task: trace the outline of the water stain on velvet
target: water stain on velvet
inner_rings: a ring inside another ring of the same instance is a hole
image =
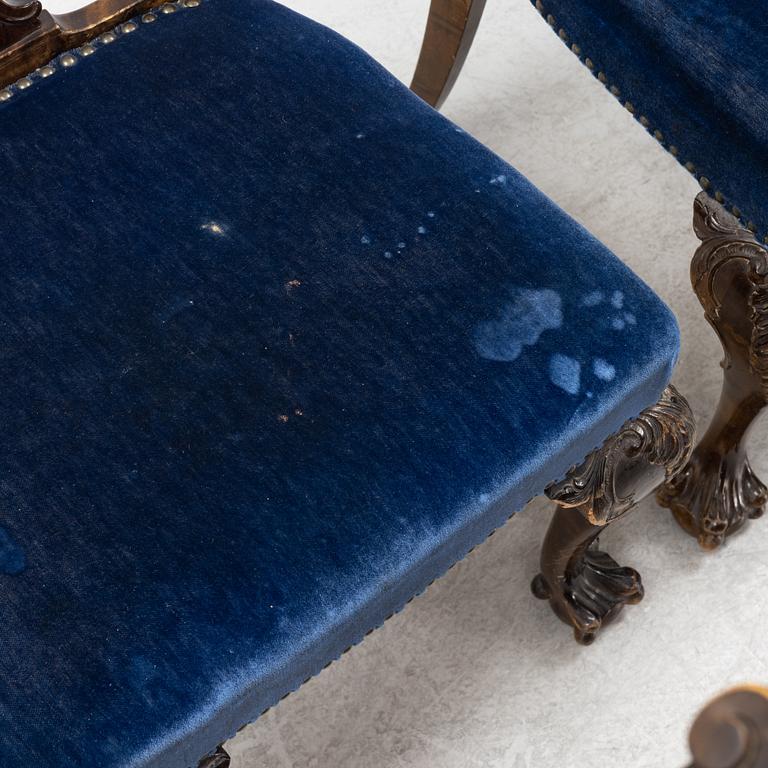
[[[580,389],[581,364],[572,357],[557,353],[550,358],[549,367],[549,373],[551,382],[559,388],[572,395],[577,395]]]
[[[489,360],[501,362],[512,362],[520,356],[525,346],[535,345],[544,331],[560,328],[563,321],[562,302],[558,293],[551,289],[534,289],[516,288],[511,290],[509,300],[499,310],[495,318],[480,323],[474,330],[474,342],[476,350],[481,357]]]
[[[0,526],[0,573],[8,575],[20,575],[26,568],[26,557],[24,551],[17,543],[4,526]]]

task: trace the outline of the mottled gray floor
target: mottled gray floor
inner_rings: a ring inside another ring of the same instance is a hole
[[[229,743],[234,768],[613,768],[680,766],[686,761],[686,731],[693,713],[709,696],[738,681],[768,681],[768,595],[768,521],[758,522],[715,555],[705,555],[650,501],[604,538],[614,556],[643,570],[647,598],[589,648],[582,648],[527,589],[549,513],[544,503],[536,501],[385,626]],[[503,156],[615,251],[673,307],[682,327],[683,351],[675,382],[689,397],[699,419],[705,423],[720,390],[719,347],[688,287],[688,261],[696,243],[689,223],[696,182],[653,141],[567,51],[526,0],[494,0],[490,4],[462,78],[443,110],[449,117]],[[324,22],[360,44],[403,80],[409,79],[418,51],[428,0],[285,0],[286,5]],[[767,477],[766,428],[759,424],[751,452],[757,469]],[[47,3],[62,11],[67,0]]]

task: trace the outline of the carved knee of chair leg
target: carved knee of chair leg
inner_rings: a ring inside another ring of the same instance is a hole
[[[691,266],[692,284],[708,319],[724,347],[724,382],[720,401],[710,425],[683,472],[659,490],[658,503],[671,509],[679,524],[707,550],[719,546],[727,536],[742,527],[746,520],[761,516],[768,493],[751,468],[746,453],[745,444],[750,427],[768,400],[768,252],[721,206],[702,193],[696,199],[694,209],[694,228],[702,243],[694,256]]]
[[[563,480],[549,485],[546,494],[559,505],[546,536],[541,555],[541,573],[533,580],[532,589],[537,598],[548,599],[557,617],[573,627],[577,641],[587,644],[593,641],[600,628],[616,616],[626,604],[638,603],[644,594],[641,579],[635,570],[619,566],[610,556],[592,546],[603,529],[628,511],[664,479],[670,479],[683,467],[690,455],[694,433],[693,417],[686,400],[670,385],[664,392],[659,402],[628,422],[580,465],[572,469]]]
[[[199,764],[198,768],[229,768],[230,764],[230,756],[220,745],[215,752],[202,760]]]

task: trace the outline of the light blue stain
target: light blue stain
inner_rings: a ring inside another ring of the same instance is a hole
[[[365,138],[365,133],[360,132],[362,133],[357,133],[355,138],[359,140]]]
[[[427,231],[426,227],[422,226],[419,226],[417,230],[418,233],[422,235],[426,234],[428,232]]]
[[[436,214],[432,211],[428,211],[426,215],[430,218],[434,218]]]
[[[385,251],[383,255],[384,255],[384,258],[389,259],[390,259],[394,256],[393,255],[391,251]]]
[[[499,174],[491,179],[489,183],[493,185],[499,185],[501,186],[506,185],[507,180],[507,176],[503,174]]]
[[[634,314],[630,312],[624,312],[624,319],[627,324],[634,326],[637,322],[636,318]]]
[[[596,377],[602,381],[609,382],[615,378],[616,374],[616,370],[614,366],[602,359],[598,358],[593,360],[593,371]]]
[[[361,238],[361,243],[364,245],[369,245],[371,242],[371,237],[367,235],[363,235]]]
[[[611,299],[611,303],[614,308],[619,309],[623,308],[624,300],[624,296],[623,291],[617,290],[612,293]]]
[[[574,395],[578,394],[580,387],[581,364],[576,360],[566,355],[556,353],[550,358],[549,365],[549,373],[552,383],[569,394]]]
[[[599,305],[604,299],[604,293],[600,290],[594,290],[582,296],[581,305],[585,307],[593,307]]]
[[[20,575],[26,568],[26,557],[23,550],[4,527],[0,526],[0,573],[11,575]]]
[[[401,241],[402,242],[398,242],[396,247],[399,249],[405,249],[406,245],[406,243]]]
[[[618,317],[611,320],[611,327],[615,330],[620,331],[625,329],[625,323],[624,319]]]
[[[516,288],[511,291],[510,300],[503,305],[494,319],[480,323],[475,329],[474,340],[476,351],[485,359],[502,362],[512,362],[520,356],[524,347],[536,344],[543,332],[561,327],[563,318],[561,297],[552,289],[524,289]]]

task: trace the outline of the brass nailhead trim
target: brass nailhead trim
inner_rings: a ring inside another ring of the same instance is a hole
[[[607,85],[614,96],[619,96],[621,92],[618,86],[614,84],[608,84],[608,79],[604,71],[599,70],[597,76],[600,82]],[[552,14],[546,15],[542,0],[535,0],[535,7],[553,28],[556,23]],[[708,190],[711,185],[710,179],[701,175],[699,182],[703,189]],[[654,138],[662,144],[664,140],[664,135],[660,129],[654,129],[653,134]],[[594,72],[595,64],[591,58],[585,57],[583,62],[589,70]],[[650,121],[646,116],[642,115],[637,118],[645,128],[650,128]],[[633,116],[636,112],[633,102],[625,101],[624,106]],[[676,158],[679,154],[679,148],[675,145],[670,145],[666,149]],[[582,49],[578,44],[574,43],[570,47],[577,56],[581,57]],[[720,203],[725,202],[725,197],[721,191],[715,191],[714,198]],[[697,170],[693,162],[687,161],[684,166],[691,174]],[[561,28],[558,33],[562,40],[568,40],[568,35],[565,29]],[[741,219],[741,211],[734,205],[731,210],[737,218]],[[754,222],[747,222],[747,228],[755,228]],[[764,238],[764,242],[768,243],[768,233]],[[195,0],[186,0],[190,2]]]
[[[0,103],[10,101],[15,94],[28,90],[40,80],[48,78],[55,74],[61,69],[69,69],[77,65],[81,57],[88,57],[97,52],[100,46],[110,44],[118,40],[120,34],[130,34],[140,29],[137,20],[129,20],[111,30],[106,31],[93,41],[85,44],[78,48],[64,53],[49,63],[40,67],[32,73],[21,78],[11,85],[0,89]],[[186,8],[192,9],[200,6],[203,0],[178,0],[178,2],[168,2],[160,9],[163,14],[170,14]],[[152,12],[148,12],[141,16],[141,21],[145,23],[151,23],[157,20],[158,16]]]

